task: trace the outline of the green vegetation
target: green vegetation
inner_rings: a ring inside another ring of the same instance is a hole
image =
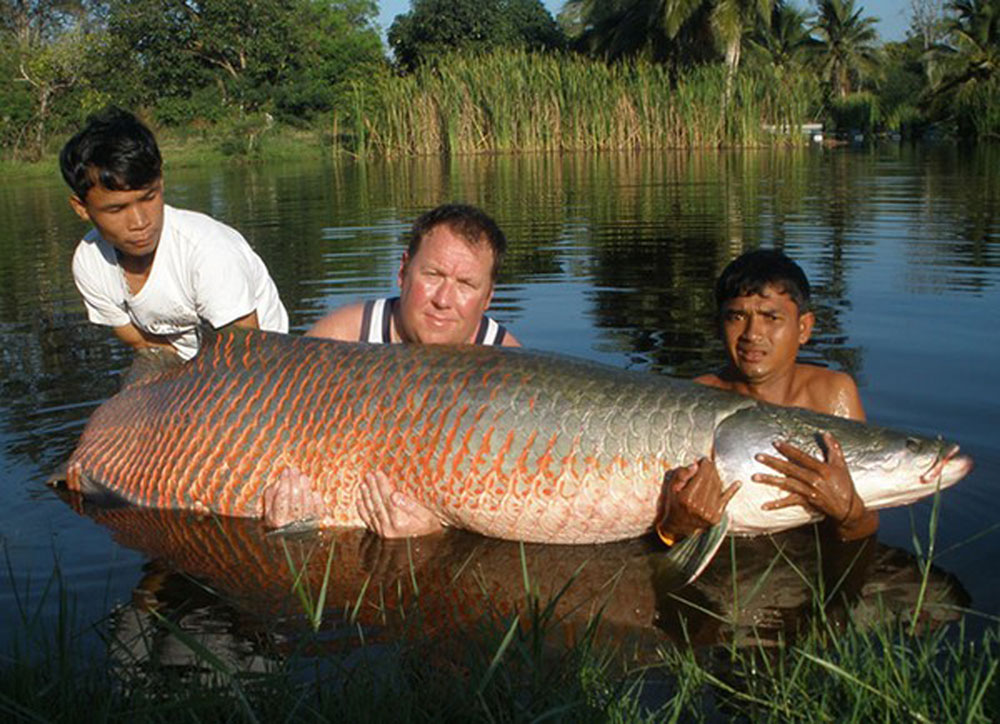
[[[383,79],[382,83],[355,86],[355,106],[348,118],[336,122],[342,145],[358,156],[375,155],[393,156],[504,151],[622,150],[759,145],[791,136],[765,133],[761,125],[787,126],[806,116],[819,95],[819,86],[804,77],[776,78],[773,69],[764,68],[738,76],[733,91],[733,109],[724,114],[726,72],[718,65],[691,69],[683,83],[673,83],[666,67],[645,61],[607,64],[572,55],[536,55],[523,51],[500,51],[478,57],[451,55],[435,69],[424,67],[411,75]]]
[[[157,605],[126,608],[117,614],[140,622],[123,641],[121,632],[105,631],[106,655],[88,654],[57,570],[42,593],[60,598],[54,630],[38,620],[43,601],[18,596],[20,632],[10,651],[0,654],[0,714],[13,721],[101,722],[238,721],[562,721],[849,721],[988,722],[1000,715],[998,630],[994,628],[977,640],[968,636],[963,625],[926,630],[907,621],[884,622],[871,628],[825,616],[820,604],[807,632],[775,648],[731,646],[708,650],[663,644],[652,663],[630,667],[627,655],[598,639],[599,614],[570,646],[556,612],[558,600],[574,583],[572,577],[551,601],[540,600],[524,567],[525,597],[513,613],[488,612],[474,629],[446,639],[431,640],[421,633],[419,599],[407,613],[408,632],[394,642],[364,642],[364,636],[326,635],[317,630],[330,567],[327,563],[319,598],[308,600],[306,630],[298,639],[280,636],[293,650],[267,651],[240,660],[219,650],[220,632],[210,625],[203,638],[182,626]],[[356,625],[358,606],[342,608],[344,632]],[[297,574],[295,592],[309,599]],[[167,648],[156,644],[167,636],[173,641]],[[154,651],[171,652],[161,659]]]
[[[551,50],[563,46],[565,39],[554,20],[539,0],[413,0],[410,12],[397,16],[388,31],[388,41],[397,65],[410,72],[425,64],[436,65],[442,57],[455,50],[472,54],[486,52],[505,47],[519,47],[531,50]]]
[[[793,128],[818,121],[837,134],[898,132],[915,137],[925,133],[961,139],[985,139],[1000,136],[1000,0],[912,0],[912,26],[906,42],[881,44],[860,0],[821,0],[808,12],[783,0],[567,0],[557,23],[538,0],[417,0],[389,28],[390,60],[374,25],[376,5],[372,0],[214,0],[200,4],[185,0],[40,0],[29,3],[0,0],[0,154],[7,160],[36,160],[53,152],[87,115],[110,102],[136,110],[158,130],[196,136],[225,156],[259,157],[284,128],[306,131],[327,146],[356,155],[534,150],[746,146],[768,141],[761,127]],[[506,90],[497,73],[515,72]]]

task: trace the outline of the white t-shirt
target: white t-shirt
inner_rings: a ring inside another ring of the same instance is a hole
[[[202,319],[217,329],[255,311],[262,330],[288,332],[288,316],[264,263],[237,231],[201,213],[176,209],[165,205],[163,229],[149,276],[137,294],[131,294],[113,247],[94,229],[77,245],[73,260],[74,280],[83,297],[90,322],[119,327],[130,323],[152,334],[166,336],[182,358],[190,359],[198,350],[197,327]]]

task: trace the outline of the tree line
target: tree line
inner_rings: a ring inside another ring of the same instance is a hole
[[[375,22],[377,6],[367,0],[0,0],[0,147],[7,158],[36,159],[91,112],[111,103],[138,110],[160,127],[210,132],[229,141],[233,153],[252,152],[257,139],[273,127],[327,128],[332,117],[349,119],[361,93],[376,93],[390,79],[428,72],[457,55],[469,60],[504,50],[578,57],[597,64],[650,63],[663,67],[670,84],[681,85],[695,70],[714,65],[723,69],[726,101],[732,99],[738,75],[763,69],[780,83],[818,78],[823,92],[802,122],[822,119],[835,128],[870,132],[880,128],[918,135],[932,128],[962,137],[1000,137],[1000,0],[910,0],[911,24],[905,41],[881,43],[874,20],[857,0],[815,0],[805,9],[785,0],[568,0],[555,19],[538,0],[412,0],[410,10],[394,19],[384,45]]]

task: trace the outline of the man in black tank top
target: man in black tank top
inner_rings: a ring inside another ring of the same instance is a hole
[[[506,237],[494,221],[480,209],[462,204],[445,204],[419,216],[410,232],[407,251],[403,254],[397,278],[400,289],[399,297],[360,302],[333,310],[308,329],[307,336],[374,343],[484,344],[502,346],[520,346],[516,337],[485,313],[492,299],[495,281],[506,249]],[[399,492],[381,471],[366,472],[360,490],[358,513],[369,529],[385,537],[403,537],[430,533],[442,527],[432,513]],[[322,503],[306,477],[296,470],[290,470],[265,491],[265,523],[277,527],[303,518],[323,519]]]
[[[400,290],[400,297],[360,302],[333,310],[315,323],[307,332],[308,336],[377,343],[490,344],[505,346],[520,346],[516,338],[502,326],[486,315],[493,295],[495,281],[506,249],[506,239],[494,221],[479,209],[467,205],[449,204],[435,208],[418,218],[409,235],[408,247],[402,258],[397,279]]]

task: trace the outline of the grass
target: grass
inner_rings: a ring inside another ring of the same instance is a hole
[[[640,61],[609,64],[575,55],[537,55],[517,49],[478,55],[455,54],[407,76],[375,78],[355,86],[351,107],[333,118],[332,133],[338,148],[357,157],[385,157],[506,152],[537,152],[739,147],[802,142],[795,134],[779,136],[766,134],[761,126],[791,127],[811,120],[819,99],[819,85],[811,78],[775,79],[765,70],[743,72],[737,77],[733,102],[724,108],[725,71],[720,65],[694,68],[677,77],[663,66]]]
[[[110,618],[135,617],[127,637],[108,620],[98,627],[106,639],[105,656],[84,653],[83,634],[57,566],[34,600],[26,591],[16,591],[18,629],[10,652],[0,655],[0,718],[13,721],[107,722],[226,721],[481,721],[485,722],[840,721],[990,722],[1000,716],[998,625],[971,636],[964,622],[934,627],[920,625],[935,547],[938,504],[935,500],[920,563],[919,593],[912,612],[879,610],[874,626],[854,619],[850,605],[843,617],[830,613],[859,554],[825,577],[795,564],[777,542],[770,562],[755,556],[754,574],[746,581],[732,545],[729,564],[717,567],[733,580],[730,613],[706,612],[734,629],[779,565],[791,568],[811,592],[812,614],[798,630],[781,633],[777,642],[758,636],[709,647],[664,641],[638,666],[617,640],[601,636],[602,612],[596,610],[572,644],[566,642],[564,597],[579,583],[580,566],[547,598],[530,575],[524,544],[519,547],[522,596],[512,608],[486,598],[481,617],[452,636],[429,636],[422,620],[420,590],[412,550],[407,543],[408,570],[397,580],[414,594],[404,611],[387,606],[384,595],[365,597],[370,575],[356,599],[331,609],[327,598],[336,572],[334,545],[307,541],[281,547],[304,624],[301,637],[277,629],[251,645],[246,633],[229,636],[217,623],[193,627],[184,622],[197,608],[178,613],[160,604],[122,608]],[[403,620],[405,628],[389,640],[367,637],[358,613],[363,603],[383,608],[367,621]],[[44,599],[55,596],[56,622],[42,620]],[[475,578],[484,596],[491,589],[489,581]]]

